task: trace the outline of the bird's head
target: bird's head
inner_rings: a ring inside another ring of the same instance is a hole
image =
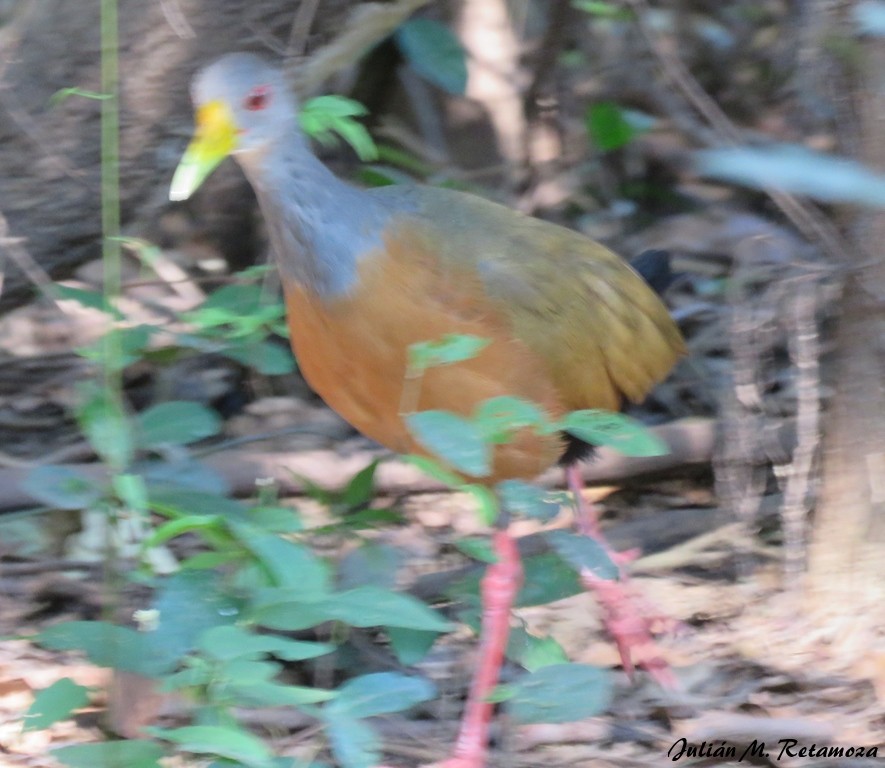
[[[292,129],[297,120],[296,103],[280,70],[254,55],[240,53],[224,56],[198,73],[192,84],[192,97],[196,112],[196,132],[175,172],[170,191],[170,200],[186,200],[224,158],[232,154],[259,153]]]

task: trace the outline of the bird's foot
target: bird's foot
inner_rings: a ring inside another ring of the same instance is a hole
[[[677,687],[677,681],[668,663],[663,656],[655,640],[655,635],[672,628],[673,620],[655,614],[634,594],[626,580],[613,581],[599,578],[588,569],[582,569],[581,576],[584,586],[594,593],[603,611],[603,623],[616,644],[625,671],[632,678],[635,664],[649,673],[662,687],[672,689]]]

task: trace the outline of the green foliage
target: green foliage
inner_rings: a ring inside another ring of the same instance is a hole
[[[415,439],[431,452],[441,457],[453,468],[470,476],[482,477],[491,473],[491,456],[490,445],[483,437],[481,430],[470,420],[450,412],[437,410],[431,410],[406,415],[405,420]]]
[[[511,631],[507,649],[507,656],[525,668],[528,672],[533,672],[544,667],[559,664],[568,664],[568,659],[564,650],[558,642],[552,637],[540,637],[529,633],[522,627],[517,627]]]
[[[396,627],[387,627],[387,633],[393,650],[399,662],[406,666],[413,666],[423,660],[439,635],[437,632]]]
[[[222,286],[211,293],[200,307],[183,315],[182,319],[194,327],[194,334],[178,334],[177,341],[182,348],[189,347],[203,351],[214,351],[266,375],[280,375],[294,371],[294,361],[287,348],[268,340],[268,335],[275,334],[284,337],[288,335],[285,322],[285,306],[281,301],[268,299],[259,284],[249,282]]]
[[[394,627],[435,632],[451,631],[452,625],[416,598],[370,585],[341,592],[313,595],[310,599],[296,590],[274,588],[262,590],[252,616],[255,622],[268,628],[286,631],[297,631],[329,621],[340,621],[355,627]]]
[[[29,470],[22,485],[23,489],[33,497],[50,507],[59,509],[76,510],[90,507],[102,497],[102,489],[90,478],[82,472],[68,466],[39,465]]]
[[[74,711],[83,707],[88,701],[88,688],[77,684],[69,678],[62,678],[44,689],[38,691],[33,702],[25,716],[24,730],[28,731],[45,728],[60,720],[67,719]]]
[[[152,733],[164,740],[174,742],[183,751],[199,754],[207,754],[232,760],[253,768],[272,768],[273,764],[272,755],[263,741],[240,728],[208,725],[199,725],[170,729],[151,729]]]
[[[558,723],[575,721],[599,714],[607,707],[611,699],[612,683],[610,676],[605,670],[589,665],[571,663],[542,666],[508,686],[507,712],[517,723]]]
[[[409,349],[409,367],[411,375],[418,375],[429,368],[457,363],[474,358],[490,343],[489,339],[467,334],[447,334],[439,339],[421,342],[412,345]]]
[[[221,428],[221,422],[216,412],[198,403],[182,401],[168,401],[151,407],[139,414],[136,420],[136,427],[138,431],[138,442],[143,449],[155,448],[167,445],[186,445],[217,434]]]
[[[619,576],[619,570],[602,546],[589,537],[560,530],[547,532],[544,536],[557,553],[577,571],[587,569],[599,578],[607,580],[616,580]]]
[[[486,536],[482,538],[466,538],[454,542],[455,547],[465,555],[480,562],[490,563],[498,562],[498,558],[490,541]]]
[[[373,729],[366,723],[345,713],[325,712],[324,721],[333,751],[341,764],[347,768],[372,768],[380,763],[380,742]]]
[[[128,418],[120,396],[110,389],[96,386],[82,387],[82,401],[76,414],[81,427],[92,448],[108,465],[117,470],[121,470],[129,465],[134,455],[135,444],[132,426]]]
[[[629,20],[632,16],[631,10],[617,3],[600,0],[572,0],[572,5],[579,10],[581,10],[599,19],[604,19],[620,21]]]
[[[378,150],[365,127],[353,118],[365,116],[368,112],[366,108],[358,102],[348,98],[336,95],[325,95],[310,99],[302,106],[299,116],[302,129],[309,135],[326,145],[335,144],[336,134],[352,147],[362,161],[370,161],[377,159]]]
[[[554,429],[567,432],[592,445],[610,447],[626,456],[639,457],[665,455],[669,450],[665,444],[639,422],[623,414],[595,409],[589,409],[569,413],[561,420],[553,425]]]
[[[412,18],[399,27],[395,35],[395,39],[402,53],[416,72],[431,83],[454,95],[461,95],[465,92],[467,81],[466,55],[463,47],[449,28],[433,20],[424,18]]]
[[[510,396],[499,396],[480,403],[473,414],[473,420],[485,440],[492,444],[505,444],[509,442],[516,431],[524,428],[543,429],[547,426],[548,419],[538,406],[528,401]]]
[[[552,492],[531,483],[515,479],[501,481],[496,487],[502,506],[512,513],[547,521],[556,515],[567,498],[566,494],[559,492]]]
[[[162,768],[160,761],[165,753],[162,747],[153,741],[143,740],[126,740],[124,741],[108,741],[99,743],[71,745],[52,750],[51,755],[62,764],[71,768],[130,768]]]
[[[636,135],[636,131],[625,117],[622,109],[616,104],[612,102],[596,102],[588,107],[585,117],[587,131],[595,146],[602,152],[607,152],[621,148],[631,142]]]
[[[350,680],[339,688],[337,697],[326,709],[326,713],[345,714],[354,718],[364,718],[397,712],[433,698],[435,694],[434,686],[425,679],[391,672],[384,672],[364,675]]]

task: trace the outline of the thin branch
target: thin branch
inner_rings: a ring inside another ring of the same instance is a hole
[[[710,96],[704,90],[688,69],[676,52],[661,43],[656,32],[647,22],[646,15],[651,12],[646,0],[627,0],[635,13],[638,27],[649,48],[660,64],[665,75],[689,103],[713,129],[719,141],[728,146],[745,145],[743,134]],[[843,265],[850,262],[850,251],[847,244],[832,223],[812,205],[801,201],[792,195],[776,188],[765,188],[765,192],[804,236],[811,241],[819,241],[830,256]]]

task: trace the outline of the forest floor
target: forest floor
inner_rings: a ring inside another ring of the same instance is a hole
[[[749,536],[714,490],[711,449],[634,480],[627,476],[587,493],[601,509],[604,529],[617,549],[639,547],[643,554],[633,565],[633,589],[666,620],[659,650],[676,674],[676,690],[664,690],[640,670],[631,681],[623,671],[613,644],[604,636],[593,597],[584,593],[546,606],[519,609],[516,614],[530,631],[555,637],[573,660],[611,669],[616,681],[612,703],[601,716],[565,725],[512,726],[499,716],[490,766],[650,766],[677,759],[696,765],[767,764],[787,766],[873,765],[871,761],[803,754],[802,747],[885,747],[885,654],[879,652],[882,628],[859,617],[856,625],[834,626],[798,599],[797,583],[784,584],[777,522],[780,496],[771,486],[759,495],[758,536]],[[69,414],[78,382],[95,374],[87,361],[70,351],[96,337],[99,324],[92,310],[34,303],[0,321],[0,446],[0,636],[24,638],[62,620],[99,618],[113,602],[130,598],[110,593],[98,565],[72,557],[68,541],[81,524],[78,512],[30,513],[26,477],[33,467],[46,463],[88,466],[95,458]],[[242,451],[238,439],[262,433],[261,455],[294,461],[320,484],[340,485],[375,449],[324,408],[296,377],[259,378],[216,358],[199,357],[160,371],[142,360],[127,372],[127,393],[136,407],[156,400],[180,398],[220,404],[226,418],[223,438]],[[682,253],[675,266],[683,275],[669,298],[688,338],[691,356],[655,395],[656,420],[704,416],[707,431],[720,432],[714,416],[721,387],[728,322],[718,283],[730,268],[726,261],[694,258],[686,243],[713,253],[729,252],[728,240],[745,239],[769,225],[752,215],[719,210],[662,225],[648,240]],[[109,673],[72,654],[39,649],[23,638],[0,641],[0,766],[53,766],[50,749],[104,739],[108,698],[99,695],[88,710],[46,729],[22,732],[22,719],[36,691],[63,677],[100,689],[109,684]],[[442,759],[453,741],[477,641],[465,628],[441,640],[416,670],[437,682],[443,696],[412,715],[378,719],[389,764],[409,768]],[[457,537],[483,532],[464,496],[400,484],[388,494],[407,522],[374,535],[407,555],[401,586],[411,588],[418,576],[470,564],[451,544]],[[278,754],[323,758],[322,738],[315,724],[292,710],[258,710],[242,717],[265,735]],[[136,691],[126,701],[144,704],[165,723],[181,723],[181,705],[136,681],[123,680]],[[183,299],[180,287],[161,286],[158,294],[137,294],[132,302],[148,308],[163,300]],[[319,524],[325,510],[307,498],[282,496]],[[94,285],[96,264],[76,277],[73,285]],[[535,521],[520,521],[515,532],[528,536],[542,527]],[[683,744],[700,748],[699,757],[678,756]],[[767,375],[785,380],[783,354],[778,368]],[[755,741],[768,756],[743,751]],[[569,525],[567,512],[546,526]],[[721,757],[719,747],[735,747],[735,757]],[[243,465],[242,452],[222,467]],[[291,434],[286,430],[307,423],[312,429]]]

